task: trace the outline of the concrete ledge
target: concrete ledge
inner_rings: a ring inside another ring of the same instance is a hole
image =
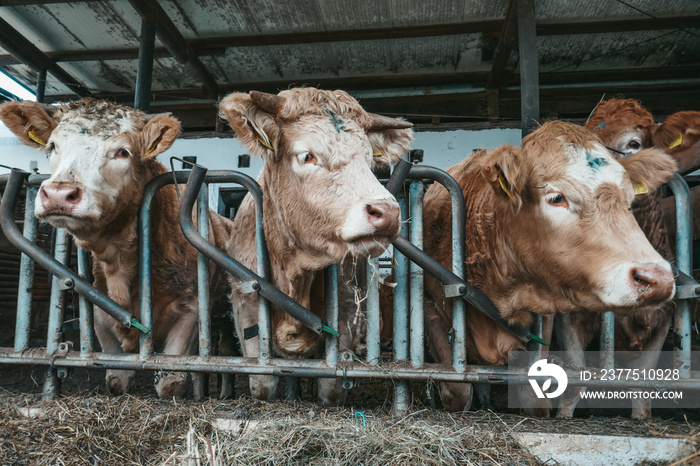
[[[694,453],[693,447],[686,441],[682,439],[592,435],[537,433],[518,433],[513,436],[521,445],[540,461],[547,464],[575,465],[620,465],[629,466],[643,462],[661,461],[666,462],[672,462],[688,457]]]

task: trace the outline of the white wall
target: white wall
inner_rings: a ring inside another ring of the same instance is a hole
[[[478,131],[459,130],[439,132],[416,132],[413,148],[424,150],[424,163],[444,169],[457,163],[476,149],[491,149],[505,143],[517,145],[520,143],[520,129],[491,129]],[[262,169],[262,159],[252,156],[249,168],[237,168],[238,156],[247,152],[236,138],[207,138],[205,139],[180,139],[175,142],[172,148],[157,158],[166,166],[170,168],[170,157],[196,156],[198,163],[210,169],[237,170],[256,178]],[[28,147],[22,143],[0,121],[0,164],[18,168],[29,171],[31,161],[37,161],[39,173],[49,174],[50,168],[46,155],[39,150]],[[215,209],[218,192],[212,192],[210,196],[211,207]],[[181,169],[181,163],[176,161],[174,166],[176,170]],[[9,171],[0,167],[0,174]]]
[[[442,168],[446,168],[457,163],[474,150],[484,148],[490,149],[505,143],[518,145],[520,141],[520,129],[489,129],[491,130],[471,131],[459,130],[439,132],[416,132],[413,148],[425,150],[424,163]],[[258,157],[251,157],[251,168],[239,169],[237,165],[238,156],[247,152],[236,138],[207,138],[205,139],[178,139],[171,149],[159,157],[160,161],[169,167],[169,157],[196,156],[199,163],[211,169],[233,169],[242,171],[254,177],[261,171],[262,163]],[[38,161],[39,173],[49,173],[50,169],[47,157],[40,151],[24,145],[0,121],[0,164],[29,170],[31,160]],[[0,173],[6,173],[7,169],[0,169]],[[176,163],[175,167],[179,170],[180,164]]]

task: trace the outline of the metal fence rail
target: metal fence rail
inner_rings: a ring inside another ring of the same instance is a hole
[[[386,186],[397,196],[402,213],[402,235],[394,244],[395,280],[393,361],[382,361],[380,350],[380,314],[378,288],[378,260],[368,260],[366,312],[367,316],[367,355],[364,361],[347,352],[339,352],[336,331],[338,325],[337,266],[326,271],[326,309],[325,322],[272,286],[267,280],[269,273],[262,218],[262,194],[256,182],[246,175],[230,171],[211,171],[195,166],[192,170],[164,174],[148,183],[139,215],[140,291],[140,321],[91,286],[87,253],[78,250],[78,275],[65,265],[70,253],[70,240],[59,231],[55,258],[49,257],[33,244],[36,228],[33,206],[38,186],[45,176],[28,176],[19,170],[0,178],[6,185],[0,206],[0,223],[7,237],[23,252],[14,348],[0,348],[0,364],[25,364],[47,366],[49,370],[44,389],[46,398],[54,397],[60,387],[58,380],[67,375],[67,367],[257,374],[290,377],[339,377],[346,388],[351,388],[353,378],[395,379],[394,409],[405,410],[409,403],[407,381],[414,380],[478,383],[502,383],[527,380],[526,371],[498,367],[467,365],[465,303],[469,303],[498,320],[500,315],[487,297],[464,281],[464,200],[458,184],[443,171],[436,168],[399,163]],[[92,311],[93,304],[115,314],[124,325],[142,325],[149,330],[152,325],[150,262],[150,234],[151,202],[158,189],[175,182],[187,184],[180,207],[180,223],[186,238],[201,252],[198,264],[200,312],[199,354],[185,356],[155,355],[150,332],[143,332],[138,354],[108,354],[95,350]],[[257,358],[212,356],[207,267],[209,259],[244,282],[259,295],[260,352]],[[208,242],[207,185],[215,183],[238,183],[249,191],[256,202],[257,271],[250,271]],[[675,329],[679,336],[676,351],[676,363],[682,378],[666,386],[675,389],[700,389],[700,371],[692,370],[690,362],[690,299],[696,298],[700,285],[688,276],[693,272],[690,261],[691,215],[689,192],[683,179],[678,174],[668,183],[676,197],[678,222],[677,234],[678,302]],[[453,298],[453,323],[456,333],[453,345],[453,366],[425,363],[423,317],[423,273],[430,273],[445,285],[446,296]],[[425,191],[425,179],[440,183],[451,193],[453,211],[452,267],[450,271],[422,252],[422,198]],[[269,314],[271,301],[326,338],[326,357],[318,360],[291,360],[274,357],[271,351]],[[32,276],[34,261],[54,275],[46,348],[29,348]],[[62,296],[68,288],[80,293],[80,348],[76,350],[62,340],[60,329],[65,308]],[[567,371],[571,386],[642,388],[655,388],[655,381],[607,381],[581,380],[578,372]],[[14,223],[14,207],[26,178],[27,186],[24,237]],[[603,364],[609,364],[613,355],[612,313],[602,328]],[[510,330],[525,343],[542,334],[532,336],[529,330],[510,326]],[[405,179],[411,179],[408,198],[402,194]],[[192,222],[191,213],[197,200],[197,228]]]

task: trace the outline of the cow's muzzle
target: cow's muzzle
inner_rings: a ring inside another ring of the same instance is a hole
[[[42,216],[59,215],[70,216],[76,207],[81,201],[83,197],[83,191],[79,186],[54,183],[51,183],[46,185],[42,185],[39,191],[39,201],[43,209]]]
[[[629,278],[638,295],[639,301],[661,302],[672,298],[675,291],[675,278],[670,268],[664,266],[660,264],[642,264],[630,269]]]
[[[399,225],[400,211],[398,205],[394,203],[384,202],[373,202],[365,206],[365,212],[367,217],[367,221],[374,229],[373,236],[385,236],[394,238],[398,235],[399,229]]]

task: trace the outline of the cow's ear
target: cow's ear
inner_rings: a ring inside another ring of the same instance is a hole
[[[404,129],[388,129],[376,131],[369,130],[367,133],[373,152],[373,164],[376,166],[387,166],[392,164],[399,160],[410,148],[413,139],[413,132],[412,128],[406,128]]]
[[[644,149],[628,157],[618,160],[627,172],[636,192],[640,194],[654,191],[672,177],[677,168],[676,162],[671,157],[661,150],[653,148]]]
[[[510,145],[503,145],[487,153],[475,154],[471,156],[476,157],[480,157],[479,163],[483,175],[496,192],[496,195],[503,200],[511,204],[515,209],[519,209],[522,204],[522,199],[521,194],[525,184],[524,173],[521,166],[521,158],[520,149]]]
[[[240,140],[252,154],[264,157],[273,154],[278,147],[280,131],[273,114],[267,112],[260,108],[250,95],[245,93],[232,93],[225,97],[219,104],[220,111],[219,116],[227,121]]]
[[[148,119],[141,132],[141,137],[144,157],[155,157],[169,149],[180,134],[180,122],[168,114],[160,114]]]
[[[51,118],[41,105],[36,102],[12,102],[6,103],[0,106],[0,118],[9,129],[26,144],[33,147],[44,148],[57,125],[57,121]]]

